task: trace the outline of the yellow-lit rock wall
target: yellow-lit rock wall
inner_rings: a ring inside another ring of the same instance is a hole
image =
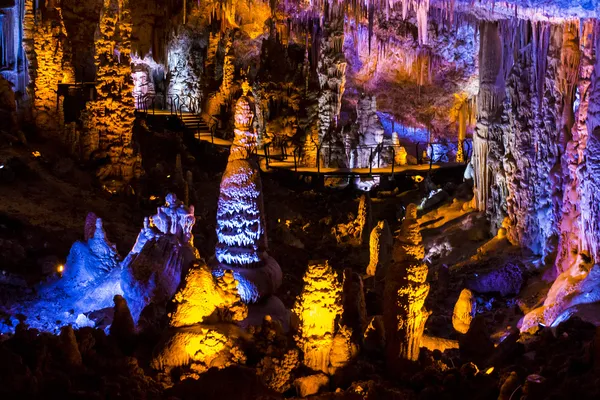
[[[135,109],[131,65],[131,39],[132,23],[128,0],[104,0],[99,27],[99,32],[95,45],[96,83],[96,100],[88,103],[83,120],[87,138],[85,147],[90,155],[96,151],[94,158],[103,160],[102,165],[97,171],[97,177],[102,185],[111,192],[122,190],[131,180],[141,175],[141,160],[139,155],[135,152],[131,142]]]
[[[74,79],[74,72],[71,63],[68,43],[59,2],[55,2],[45,10],[44,14],[39,10],[34,14],[33,2],[29,0],[25,2],[24,35],[24,48],[29,61],[30,83],[30,94],[33,115],[36,126],[45,134],[55,133],[62,128],[63,121],[62,108],[58,106],[57,88],[59,83],[72,83]]]

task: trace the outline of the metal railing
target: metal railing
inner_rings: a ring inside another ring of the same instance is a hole
[[[182,115],[181,106],[181,100],[179,95],[171,95],[166,97],[161,94],[137,94],[135,101],[136,111],[143,113],[147,115],[150,114],[155,115],[156,110],[162,111],[169,110],[171,115]]]
[[[297,173],[299,167],[312,167],[308,165],[300,165],[304,159],[303,155],[313,153],[316,159],[314,167],[317,169],[317,173],[321,173],[321,169],[327,165],[331,165],[332,161],[341,157],[347,160],[352,152],[356,157],[360,154],[367,163],[365,167],[356,167],[348,169],[369,169],[369,174],[373,174],[373,169],[390,168],[392,177],[396,171],[396,167],[407,165],[399,163],[396,157],[402,147],[408,152],[414,145],[414,155],[417,165],[424,165],[428,164],[430,169],[436,164],[454,162],[450,158],[458,153],[458,148],[462,143],[465,165],[469,161],[472,154],[472,143],[469,139],[461,142],[442,141],[426,143],[421,141],[410,145],[389,145],[381,144],[373,146],[346,146],[339,144],[323,143],[316,145],[292,146],[287,142],[282,140],[267,144],[263,146],[267,169],[273,161],[286,161],[289,156],[293,157],[293,170]],[[422,153],[426,151],[426,157]],[[368,153],[368,157],[363,157]],[[351,170],[348,174],[352,174]]]

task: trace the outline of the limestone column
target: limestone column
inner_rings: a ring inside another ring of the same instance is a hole
[[[475,174],[474,179],[475,190],[474,205],[478,210],[486,210],[489,196],[490,180],[490,170],[488,166],[489,136],[489,130],[491,125],[498,120],[502,102],[504,98],[504,88],[499,78],[502,62],[502,46],[497,22],[483,21],[480,26],[480,46],[479,61],[480,87],[477,106],[478,110],[477,122],[473,138],[473,151],[472,162]]]

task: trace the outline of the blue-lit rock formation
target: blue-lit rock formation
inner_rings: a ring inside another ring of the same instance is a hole
[[[166,202],[164,206],[158,208],[157,214],[145,219],[143,227],[132,250],[122,263],[122,284],[124,296],[129,306],[133,319],[137,323],[144,308],[152,303],[158,307],[162,306],[173,297],[190,265],[195,260],[199,258],[199,254],[193,243],[192,229],[195,222],[193,206],[187,207],[172,194],[166,196]]]
[[[252,303],[272,293],[280,286],[282,277],[281,268],[274,259],[267,254],[267,241],[265,227],[262,187],[258,166],[251,156],[256,150],[257,136],[252,126],[254,117],[252,101],[247,95],[249,86],[245,83],[243,96],[237,101],[235,111],[235,136],[227,166],[222,178],[217,213],[217,238],[215,275],[221,275],[224,270],[232,269],[238,283],[238,289],[243,301]]]
[[[96,324],[87,317],[91,312],[108,308],[112,308],[114,295],[122,294],[120,258],[115,246],[108,240],[102,224],[102,220],[91,212],[86,219],[84,240],[75,242],[71,248],[65,265],[59,267],[59,276],[47,282],[41,283],[34,294],[15,299],[12,305],[3,310],[14,316],[18,314],[25,315],[28,326],[45,331],[57,332],[61,326],[71,324],[77,327],[87,326]],[[14,322],[12,327],[0,325],[0,331],[12,331],[14,327]]]

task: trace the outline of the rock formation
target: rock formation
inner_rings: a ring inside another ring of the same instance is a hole
[[[362,279],[360,275],[347,268],[344,272],[342,300],[343,307],[342,324],[348,327],[353,334],[354,341],[358,343],[362,342],[363,333],[367,327],[367,313],[365,300],[364,287]]]
[[[30,74],[32,78],[30,84],[33,117],[37,126],[46,134],[56,134],[62,127],[63,122],[62,113],[62,107],[57,106],[57,83],[73,83],[75,78],[70,58],[69,46],[66,38],[67,34],[62,17],[62,13],[59,1],[47,3],[43,13],[38,8],[35,13],[35,18],[30,18],[34,14],[33,1],[25,1],[25,11],[27,15],[26,24],[34,24],[25,28],[25,39],[29,50]]]
[[[417,221],[417,206],[411,203],[407,208],[405,217],[399,234],[394,244],[393,260],[387,273],[386,277],[383,308],[386,339],[386,358],[389,365],[395,365],[398,359],[413,360],[418,358],[421,341],[425,324],[430,314],[423,306],[430,289],[427,279],[428,267],[423,261],[424,255],[424,249],[419,225]]]
[[[298,333],[295,337],[298,345],[304,354],[303,361],[304,365],[314,370],[328,373],[330,364],[330,355],[336,330],[336,325],[342,313],[342,285],[338,282],[337,275],[332,269],[328,262],[311,261],[304,277],[305,284],[293,310],[300,322]]]
[[[16,109],[15,93],[12,89],[10,82],[0,75],[0,122],[0,131],[4,134],[14,134],[18,127],[18,123]]]
[[[248,336],[234,324],[247,316],[247,307],[242,303],[236,288],[236,282],[231,271],[227,271],[219,278],[215,278],[206,264],[201,261],[194,264],[186,277],[185,285],[175,296],[176,309],[171,316],[170,327],[160,344],[157,346],[152,364],[153,368],[167,372],[176,367],[186,367],[185,376],[195,377],[213,367],[224,368],[233,364],[245,362],[245,356],[240,347],[240,341]]]
[[[157,214],[144,220],[144,225],[132,250],[123,262],[122,283],[125,298],[130,307],[133,318],[137,322],[143,309],[151,303],[158,305],[166,303],[175,293],[191,262],[199,258],[198,252],[194,246],[192,230],[195,220],[193,206],[187,207],[178,200],[174,194],[168,194],[164,206],[158,207]]]
[[[366,275],[374,277],[374,288],[377,293],[383,294],[384,281],[392,258],[393,243],[393,239],[387,220],[379,221],[379,222],[371,232],[369,245],[370,251],[370,262],[366,270]]]
[[[274,259],[267,254],[267,241],[265,227],[262,187],[258,166],[251,156],[255,152],[257,136],[252,126],[254,117],[251,99],[247,97],[249,86],[245,83],[243,96],[237,101],[235,115],[235,136],[226,168],[222,178],[217,213],[217,243],[215,253],[217,264],[214,269],[215,275],[222,274],[224,270],[233,270],[238,283],[238,289],[243,300],[248,303],[252,303],[275,292],[281,284],[282,275],[280,267]]]
[[[472,292],[467,289],[463,289],[454,307],[452,318],[452,323],[455,330],[460,333],[465,334],[469,329],[472,320],[475,315],[476,309],[476,300]]]
[[[336,238],[339,243],[348,242],[354,245],[366,245],[369,239],[373,224],[372,218],[371,201],[370,197],[368,193],[362,195],[360,199],[357,215],[355,219],[345,224],[339,224],[332,229],[332,233]]]
[[[299,351],[294,349],[287,352],[287,353],[280,358],[268,356],[262,359],[258,366],[258,374],[266,385],[279,393],[283,393],[289,390],[292,386],[292,371],[300,365],[299,358]]]
[[[323,138],[336,123],[340,112],[346,81],[346,62],[343,50],[344,36],[344,14],[343,5],[334,3],[326,5],[332,8],[325,11],[327,15],[322,37],[319,44],[319,56],[317,69],[320,91],[318,99],[319,131],[319,139],[318,143],[322,143]]]
[[[135,105],[133,95],[133,86],[131,64],[131,34],[132,26],[129,0],[104,0],[100,20],[98,34],[95,44],[96,84],[96,100],[88,103],[83,121],[85,131],[82,140],[82,157],[86,159],[92,156],[99,164],[96,174],[101,185],[111,192],[121,191],[131,180],[140,177],[142,172],[140,156],[132,143]],[[117,48],[118,54],[114,53]]]

